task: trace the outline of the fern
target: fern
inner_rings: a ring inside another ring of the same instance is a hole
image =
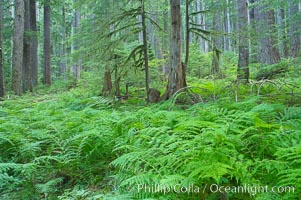
[[[58,189],[56,189],[58,184],[59,184],[64,180],[61,178],[58,178],[50,180],[43,184],[38,184],[37,183],[36,188],[38,192],[38,193],[43,194],[46,196],[48,196],[49,193],[52,193],[56,191]]]

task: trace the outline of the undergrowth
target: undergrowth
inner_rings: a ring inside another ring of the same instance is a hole
[[[257,94],[260,85],[254,83],[254,92],[250,94],[250,85],[238,87],[231,83],[200,81],[193,85],[192,92],[202,96],[203,101],[190,106],[177,105],[174,100],[147,106],[138,99],[128,100],[128,104],[97,96],[98,91],[84,92],[91,82],[77,82],[78,88],[67,87],[56,91],[30,95],[20,98],[15,97],[0,103],[0,199],[119,199],[280,199],[298,199],[301,195],[300,167],[301,163],[301,109],[298,101],[300,88],[295,88],[292,94],[290,86],[284,85],[279,89],[272,84],[264,83]],[[215,184],[232,187],[245,185],[254,186],[294,186],[294,192],[257,192],[233,193],[211,192],[209,186]],[[163,188],[171,188],[176,185],[176,191],[153,191],[158,184]],[[177,192],[182,188],[188,188],[187,192]]]

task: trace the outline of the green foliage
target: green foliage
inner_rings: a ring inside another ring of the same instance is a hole
[[[112,102],[101,97],[85,97],[79,100],[76,99],[76,93],[68,93],[59,95],[47,96],[36,98],[28,98],[25,100],[20,99],[1,103],[0,136],[1,148],[0,166],[1,176],[1,191],[6,191],[1,193],[1,199],[31,199],[41,195],[46,199],[55,199],[55,194],[62,192],[64,188],[79,184],[91,184],[100,183],[110,173],[107,168],[108,163],[115,157],[112,151],[114,144],[112,138],[116,137],[112,131],[110,114],[110,104]]]
[[[178,185],[185,187],[193,186],[202,189],[204,185],[218,184],[224,186],[239,186],[247,184],[278,186],[293,186],[296,192],[268,193],[259,193],[255,195],[228,193],[228,199],[297,199],[300,195],[300,151],[301,109],[298,101],[300,90],[294,80],[280,80],[272,82],[253,82],[248,85],[236,85],[231,81],[188,78],[192,83],[189,92],[202,96],[203,102],[192,105],[177,105],[177,101],[168,101],[155,105],[145,106],[141,90],[135,85],[130,87],[130,98],[125,102],[119,102],[99,96],[97,84],[101,82],[98,74],[84,73],[81,80],[74,85],[72,80],[65,82],[57,81],[51,89],[40,88],[39,93],[27,94],[22,97],[15,97],[0,103],[0,199],[7,199],[156,199],[219,199],[224,194],[212,193],[208,188],[198,193],[185,193],[165,192],[150,193],[146,190],[138,191],[137,184],[153,185],[158,184],[167,187]],[[180,99],[182,94],[174,98]],[[252,95],[250,90],[252,85]]]
[[[192,44],[194,45],[190,45],[190,50],[189,65],[187,69],[187,74],[194,77],[201,78],[208,77],[210,74],[210,70],[212,61],[212,57],[211,53],[205,54],[201,53],[197,44]]]
[[[272,104],[258,104],[258,98],[253,98],[245,102],[230,104],[221,102],[209,105],[195,105],[184,112],[178,111],[158,111],[152,108],[142,110],[120,122],[118,130],[122,132],[121,136],[118,140],[115,151],[122,154],[111,164],[119,169],[115,177],[119,182],[121,192],[130,192],[137,198],[141,195],[147,197],[159,198],[160,194],[142,191],[138,192],[137,185],[141,184],[154,185],[159,184],[167,187],[177,184],[187,187],[192,184],[201,187],[206,184],[235,185],[252,184],[281,186],[293,186],[297,189],[301,187],[297,178],[299,173],[300,147],[300,117],[299,108],[291,108],[287,111],[282,105]],[[298,193],[291,193],[274,194],[274,199],[286,199],[298,197]],[[188,194],[180,194],[168,193],[166,199],[186,199]],[[246,199],[250,198],[249,194],[234,195],[229,193],[233,200],[241,198]],[[203,195],[213,199],[215,195],[207,191]],[[270,194],[259,194],[255,196],[259,199]],[[293,126],[285,125],[289,118]],[[289,141],[294,142],[294,147],[287,149],[291,145]],[[280,139],[286,133],[286,138]],[[277,117],[280,112],[285,113]],[[198,196],[192,194],[192,198]]]

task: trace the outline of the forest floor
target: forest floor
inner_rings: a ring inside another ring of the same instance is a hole
[[[254,84],[254,94],[250,94],[251,85],[225,88],[223,81],[212,82],[207,80],[190,91],[194,94],[201,94],[200,103],[180,105],[176,102],[183,102],[188,97],[187,92],[177,96],[170,100],[147,106],[144,101],[134,96],[124,102],[97,96],[95,89],[88,90],[85,81],[75,88],[53,86],[43,92],[30,94],[0,102],[0,181],[0,199],[150,199],[218,199],[225,195],[232,199],[296,199],[301,196],[300,166],[301,162],[301,125],[300,88],[296,88],[293,93],[289,85],[284,85],[279,91],[274,84],[266,82],[260,89],[260,84]],[[203,186],[215,185],[234,187],[243,185],[260,186],[293,187],[294,191],[232,193],[217,192]],[[162,188],[172,188],[176,186],[184,188],[183,192],[177,192],[180,188],[165,192]],[[197,88],[203,88],[200,92]]]

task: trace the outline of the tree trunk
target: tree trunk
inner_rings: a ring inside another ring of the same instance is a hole
[[[198,44],[200,51],[203,51],[204,53],[203,42],[204,42],[202,38],[198,36],[196,36],[196,41]],[[203,23],[202,19],[202,15],[201,14],[197,14],[195,18],[195,23],[199,25],[202,25]],[[197,0],[195,3],[196,10],[195,11],[197,12],[201,11],[201,0]]]
[[[43,84],[51,85],[51,64],[50,59],[51,55],[51,45],[50,30],[51,25],[50,16],[50,0],[48,0],[44,2],[44,63]]]
[[[81,14],[79,10],[76,10],[75,15],[75,20],[76,34],[79,34],[81,17]],[[80,79],[81,73],[81,67],[82,69],[81,63],[81,59],[79,58],[77,58],[76,67],[76,78],[77,80]],[[76,50],[79,50],[80,46],[79,44],[79,40],[77,40],[76,45]]]
[[[244,83],[247,83],[249,79],[249,66],[248,68],[249,62],[249,48],[248,43],[249,45],[248,36],[248,15],[247,0],[238,0],[238,16],[239,16],[238,20],[239,37],[239,56],[237,72],[237,80]]]
[[[36,22],[37,22],[36,15],[36,0],[30,0],[30,28],[32,33],[31,36],[30,57],[31,55],[30,61],[32,76],[32,86],[37,86],[38,82],[38,34]]]
[[[81,71],[81,62],[79,57],[75,58],[74,54],[78,49],[79,51],[79,40],[77,39],[73,39],[71,43],[71,53],[73,56],[72,64],[71,68],[71,72],[72,74],[76,79],[77,81],[80,77]],[[74,12],[73,10],[73,17],[74,15],[71,25],[71,37],[73,37],[79,33],[81,15],[79,10],[75,10]]]
[[[287,58],[288,56],[288,48],[287,41],[286,28],[285,15],[284,10],[281,5],[281,0],[278,0],[277,15],[278,34],[278,43],[279,49],[281,56],[282,57]]]
[[[182,26],[181,19],[180,4],[180,0],[170,0],[171,10],[171,37],[172,35],[171,42],[171,53],[170,51],[171,59],[171,66],[169,75],[168,84],[165,92],[163,96],[162,97],[163,101],[168,99],[175,93],[180,89],[187,86],[186,81],[185,72],[185,68],[181,61],[182,48],[181,27]]]
[[[185,18],[186,22],[185,24],[186,26],[185,25],[186,31],[185,29],[186,33],[185,50],[186,50],[185,55],[185,64],[186,68],[188,66],[189,56],[189,48],[190,38],[189,23],[189,0],[186,0]]]
[[[138,39],[139,43],[143,43],[143,31],[140,31],[138,34]],[[142,24],[142,15],[138,15],[138,22]]]
[[[288,1],[288,10],[289,26],[289,30],[290,48],[290,56],[294,58],[297,57],[300,49],[300,33],[299,33],[301,26],[300,27],[301,20],[295,16],[298,16],[299,8],[299,7],[298,3],[290,1]]]
[[[163,19],[164,33],[165,31],[163,38],[163,57],[165,61],[163,71],[164,79],[165,81],[165,75],[166,77],[169,73],[170,69],[168,62],[169,63],[168,55],[168,51],[167,51],[170,47],[169,33],[168,24],[169,15],[168,14],[168,8],[167,10],[168,4],[168,0],[165,0],[164,3],[164,7],[165,7],[163,15],[164,18]]]
[[[61,53],[59,54],[61,54],[60,58],[61,56],[60,69],[60,74],[64,76],[65,77],[66,77],[67,67],[66,49],[66,20],[65,9],[65,5],[63,5],[62,10],[62,27],[63,31],[62,36]]]
[[[144,0],[141,0],[142,7],[141,5],[142,11],[141,9],[142,17],[142,23],[143,41],[143,54],[144,58],[145,72],[145,80],[146,94],[146,98],[147,104],[149,101],[149,92],[148,94],[149,88],[149,72],[148,55],[148,51],[147,38],[146,31],[145,14],[145,7]]]
[[[75,26],[76,22],[75,17],[75,12],[76,11],[72,10],[72,14],[71,31],[71,38],[74,38],[75,34],[75,28],[76,30]],[[72,62],[71,62],[72,64],[69,69],[70,74],[74,76],[75,78],[76,72],[76,66],[75,59],[72,58]],[[71,55],[73,55],[76,49],[75,45],[75,41],[76,40],[72,39],[70,48],[71,50]]]
[[[23,47],[24,27],[24,1],[22,0],[15,0],[15,4],[14,17],[15,15],[14,22],[14,26],[13,47],[13,54],[12,75],[12,88],[13,92],[17,95],[22,95],[22,74],[23,54]]]
[[[222,21],[221,15],[219,11],[218,11],[220,8],[219,2],[217,2],[216,1],[215,6],[219,9],[214,11],[213,20],[213,27],[215,34],[212,39],[213,43],[212,47],[213,53],[212,64],[211,73],[214,77],[218,77],[220,74],[220,60],[219,49],[223,49],[222,47],[223,45],[222,38],[220,35],[222,31],[221,23]]]
[[[214,37],[213,38],[214,43],[218,49],[223,49],[223,41],[222,34],[223,30],[222,25],[222,18],[223,16],[220,11],[220,4],[221,3],[217,2],[215,4],[217,10],[214,11],[213,20],[213,29],[215,33]]]
[[[162,41],[157,31],[157,34],[154,35],[154,41],[156,48],[155,47],[156,53],[156,58],[160,61],[161,65],[158,66],[158,76],[160,80],[162,72],[164,75],[164,71],[165,67],[166,67],[164,62],[162,62],[164,58],[164,57],[163,53],[162,48],[164,48]],[[159,13],[160,8],[160,4],[157,4],[156,11],[155,12],[154,21],[159,24],[160,23],[158,19],[159,15],[160,17],[160,11]],[[163,74],[163,78],[164,80],[164,76]]]
[[[110,69],[107,68],[105,71],[104,76],[104,81],[102,91],[102,95],[105,96],[109,96],[111,95],[113,86],[112,85],[111,74]]]
[[[208,28],[206,20],[206,13],[204,13],[200,16],[203,16],[201,17],[202,21],[201,19],[203,26],[201,27],[205,30],[208,30]],[[207,53],[209,52],[209,42],[207,40],[203,40],[204,42],[204,52]],[[201,9],[204,10],[205,10],[205,2],[203,1],[201,5]]]
[[[115,75],[114,79],[115,78],[114,82],[115,92],[115,97],[119,98],[121,96],[120,83],[120,77],[118,73],[118,67],[119,66],[115,65],[115,73],[114,77]]]
[[[258,57],[261,63],[270,64],[278,63],[280,60],[280,56],[279,51],[277,48],[277,42],[274,36],[274,34],[276,31],[275,26],[275,22],[274,11],[268,7],[267,3],[263,2],[261,1],[263,0],[258,0],[254,1],[260,3],[255,9],[256,31],[258,39],[259,37],[258,44]]]
[[[232,30],[231,29],[231,25],[230,10],[230,0],[227,0],[226,18],[226,28],[228,36],[227,37],[227,47],[226,49],[230,51],[232,50],[232,46],[231,46],[232,44],[231,37],[230,35]]]
[[[257,44],[257,40],[251,38],[255,38],[255,29],[256,31],[255,22],[255,10],[253,5],[255,0],[249,0],[249,7],[250,5],[249,12],[249,22],[248,20],[250,30],[249,33],[249,46],[250,62],[252,63],[257,62],[258,59],[257,58],[256,49],[255,51]]]
[[[22,76],[23,74],[23,92],[28,91],[32,91],[32,79],[31,62],[30,57],[31,59],[31,51],[30,53],[31,47],[31,43],[30,45],[31,39],[31,35],[30,30],[31,32],[30,21],[30,4],[29,0],[24,0],[25,13],[24,16],[24,30],[25,32],[23,44],[23,71]]]
[[[4,69],[2,55],[3,55],[2,52],[2,27],[3,25],[2,20],[3,14],[2,3],[0,3],[0,97],[4,97],[5,95],[5,88],[4,73]]]

